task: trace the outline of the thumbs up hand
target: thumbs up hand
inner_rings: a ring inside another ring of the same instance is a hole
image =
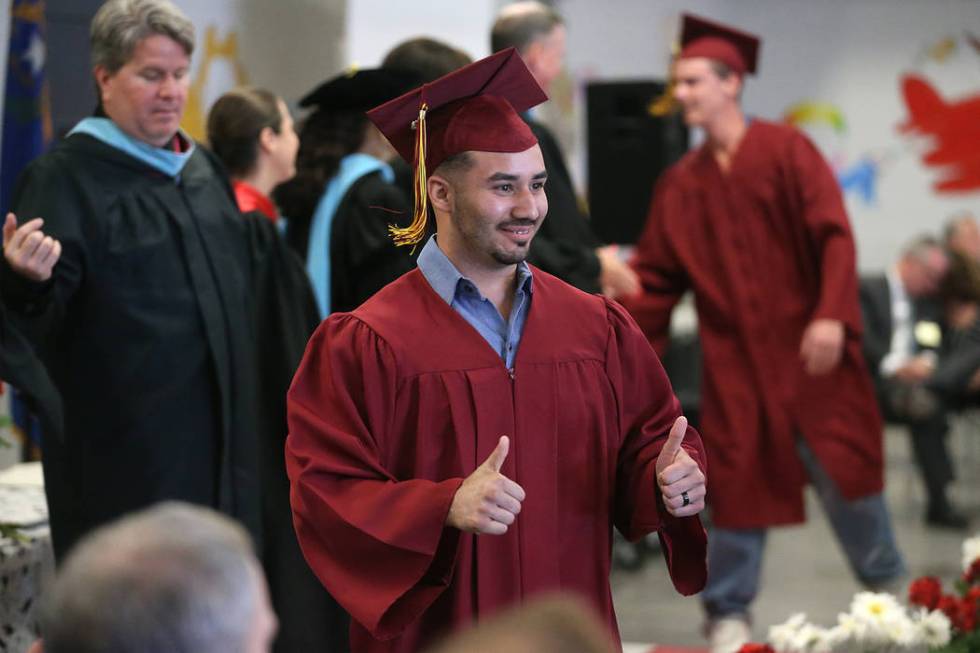
[[[448,525],[469,533],[501,535],[505,533],[521,511],[521,503],[525,497],[525,492],[518,484],[501,474],[500,470],[509,452],[509,438],[503,435],[490,456],[471,474],[467,477],[457,491],[446,519]]]
[[[666,443],[658,456],[656,464],[657,483],[663,498],[664,505],[670,514],[679,517],[695,515],[705,508],[705,478],[698,465],[681,446],[687,429],[687,419],[681,415],[673,424]]]

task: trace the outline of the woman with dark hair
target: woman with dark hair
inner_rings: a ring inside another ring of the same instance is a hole
[[[304,265],[282,238],[279,213],[269,196],[278,184],[293,177],[299,144],[292,119],[284,102],[270,91],[242,86],[221,96],[209,112],[207,128],[210,145],[229,173],[248,242],[252,261],[250,284],[257,308],[251,328],[255,342],[259,343],[257,396],[263,397],[254,419],[259,438],[259,476],[261,483],[263,532],[262,561],[280,626],[274,652],[315,651],[330,653],[350,650],[347,641],[348,617],[311,572],[297,543],[289,506],[289,485],[282,459],[285,434],[285,396],[308,339],[319,323],[319,315]]]
[[[946,327],[936,369],[929,383],[929,387],[943,396],[949,406],[954,409],[980,404],[980,265],[974,260],[956,252],[949,252],[950,266],[940,285],[939,294],[943,306]]]
[[[230,175],[238,206],[242,212],[258,211],[275,222],[279,214],[269,196],[277,185],[293,177],[299,142],[290,113],[283,100],[267,90],[250,87],[240,87],[226,93],[215,102],[208,116],[207,127],[208,140],[212,150],[224,164]]]
[[[299,106],[315,108],[302,124],[296,177],[276,189],[274,196],[288,219],[287,240],[305,260],[322,317],[334,312],[353,310],[382,287],[415,266],[410,251],[394,246],[388,231],[389,224],[407,224],[411,219],[411,201],[393,183],[393,172],[388,162],[396,155],[389,143],[366,118],[365,111],[402,94],[417,85],[419,79],[414,74],[396,70],[370,69],[340,75],[324,83],[301,100]]]

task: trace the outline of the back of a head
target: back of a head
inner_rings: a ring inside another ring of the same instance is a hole
[[[966,211],[955,214],[947,221],[944,228],[944,242],[947,249],[958,251],[976,258],[980,258],[980,226],[971,212]]]
[[[939,295],[941,300],[947,303],[980,304],[980,263],[968,256],[952,251],[949,255],[949,268],[942,281],[939,288]]]
[[[390,50],[383,60],[380,67],[388,69],[408,71],[416,74],[422,82],[428,83],[471,63],[471,57],[463,51],[443,42],[427,37],[417,37],[400,43]]]
[[[276,133],[280,132],[282,120],[277,97],[268,90],[251,87],[239,87],[224,94],[212,106],[207,118],[207,136],[210,147],[223,163],[233,177],[243,177],[251,172],[258,158],[260,136],[264,128],[270,128]]]
[[[169,0],[109,0],[99,8],[92,21],[90,32],[92,68],[102,67],[111,73],[118,71],[131,57],[137,45],[146,38],[156,35],[166,36],[181,45],[189,57],[193,52],[195,43],[193,23]]]
[[[512,47],[523,53],[532,42],[550,34],[556,27],[564,24],[562,17],[553,8],[533,0],[528,0],[507,5],[500,11],[491,31],[491,52],[497,52]]]
[[[43,601],[41,627],[45,653],[199,653],[243,650],[261,601],[261,579],[248,536],[238,524],[208,509],[170,502],[133,514],[91,532],[70,553]]]
[[[592,609],[580,599],[562,595],[554,595],[536,599],[524,605],[516,607],[483,621],[473,628],[451,637],[430,653],[496,653],[500,651],[511,653],[612,653],[615,649],[612,639]]]
[[[298,134],[300,143],[296,163],[296,175],[291,179],[277,186],[273,192],[273,196],[282,213],[290,219],[290,228],[310,221],[327,184],[338,171],[342,158],[358,151],[364,141],[368,121],[363,111],[333,110],[317,108],[301,122]]]

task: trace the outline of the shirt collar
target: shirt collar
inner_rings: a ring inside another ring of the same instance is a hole
[[[886,273],[886,277],[892,297],[893,303],[908,301],[908,295],[906,291],[899,271],[897,265],[889,268]]]
[[[435,233],[427,242],[420,253],[417,262],[418,268],[435,292],[448,304],[452,304],[461,281],[476,286],[472,281],[463,276],[438,246]],[[533,276],[530,268],[526,262],[522,260],[517,267],[518,283],[516,288],[530,293],[532,289],[532,282]]]
[[[269,197],[247,182],[240,180],[234,180],[232,184],[240,212],[258,211],[270,219],[275,222],[278,216],[275,206]]]

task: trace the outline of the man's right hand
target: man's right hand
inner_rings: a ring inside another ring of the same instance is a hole
[[[3,250],[5,259],[13,271],[23,277],[36,282],[44,282],[51,278],[53,268],[60,256],[62,248],[60,242],[42,232],[43,219],[37,217],[18,227],[16,216],[9,212],[3,226]]]
[[[446,519],[446,524],[462,531],[478,534],[500,535],[505,533],[521,511],[521,503],[525,498],[525,492],[518,484],[501,474],[500,470],[509,452],[509,437],[502,436],[494,450],[482,465],[466,478],[456,493]]]
[[[600,263],[600,279],[601,293],[611,299],[615,299],[637,295],[642,289],[638,275],[628,264],[619,258],[617,245],[609,245],[597,249],[596,253]]]
[[[914,357],[896,370],[894,376],[900,380],[905,382],[916,383],[922,382],[931,377],[935,368],[935,364],[931,358],[927,356],[920,355]]]

